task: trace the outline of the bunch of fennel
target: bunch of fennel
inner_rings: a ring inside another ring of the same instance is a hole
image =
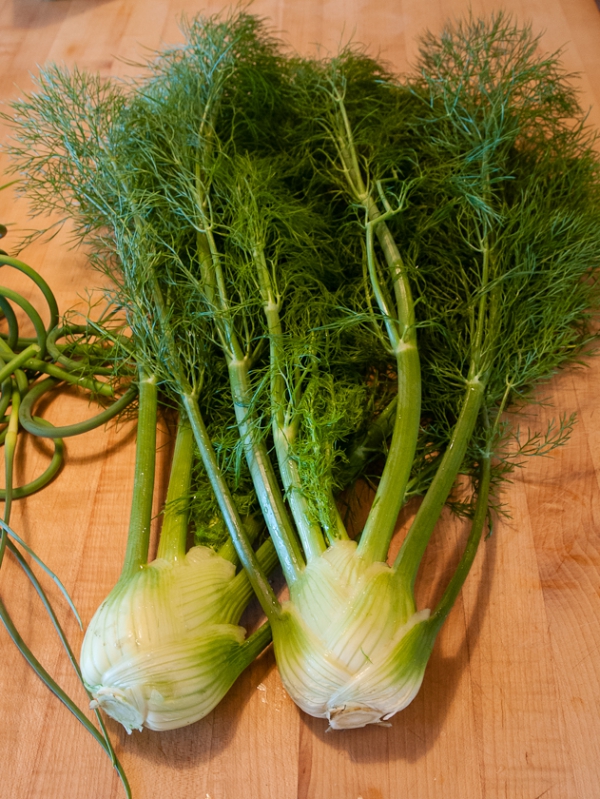
[[[230,162],[215,140],[217,119],[222,140],[234,147],[271,151],[281,74],[279,54],[256,20],[243,14],[226,21],[197,21],[189,27],[187,46],[163,53],[151,66],[151,76],[142,87],[123,87],[76,72],[71,74],[53,68],[41,78],[41,92],[15,106],[21,141],[19,156],[29,153],[28,182],[35,209],[53,208],[75,214],[76,234],[93,242],[94,262],[108,270],[116,285],[111,299],[126,311],[139,372],[140,412],[135,486],[127,551],[121,579],[92,621],[82,649],[82,673],[97,702],[129,729],[143,725],[164,729],[190,723],[211,710],[241,670],[269,640],[267,627],[246,642],[236,623],[249,595],[246,575],[234,576],[232,547],[214,555],[196,548],[185,557],[186,503],[192,462],[191,435],[195,437],[217,500],[204,503],[205,516],[219,511],[230,527],[244,532],[242,517],[259,505],[247,483],[235,428],[235,410],[222,385],[231,370],[213,356],[230,333],[224,328],[216,333],[205,322],[210,289],[202,295],[188,265],[200,247],[200,262],[212,245],[212,230],[203,233],[185,220],[166,213],[152,170],[156,156],[171,195],[191,189],[195,198],[194,217],[207,212],[201,195],[203,178],[210,182],[214,170],[229,174]],[[157,560],[147,564],[152,495],[158,387],[164,400],[176,406],[185,429],[185,446],[176,449],[169,503],[178,508],[173,519],[166,513]],[[238,358],[259,364],[266,348],[245,313],[245,297],[237,309],[248,352]],[[269,569],[270,542],[256,555],[248,542],[241,558],[258,570]],[[192,160],[191,187],[166,181],[184,159]],[[301,211],[298,225],[320,226],[315,212]],[[277,602],[264,576],[253,587]],[[172,147],[163,149],[160,135],[172,140]],[[271,118],[261,107],[270,102]],[[172,255],[186,258],[181,265]]]
[[[424,40],[416,80],[403,87],[378,64],[351,49],[327,64],[299,64],[299,91],[306,125],[301,134],[333,191],[345,195],[350,214],[365,231],[365,258],[383,346],[395,356],[398,390],[396,420],[381,481],[355,553],[339,567],[335,544],[301,576],[297,593],[292,585],[287,627],[273,624],[275,646],[284,683],[299,705],[330,720],[331,726],[356,726],[389,718],[417,692],[433,642],[467,575],[492,506],[497,503],[493,490],[525,455],[544,454],[568,438],[570,419],[514,443],[515,433],[501,415],[512,404],[531,399],[531,387],[574,358],[591,339],[589,311],[598,307],[596,272],[599,265],[599,167],[594,134],[588,131],[574,91],[555,56],[542,57],[532,34],[499,15],[491,20],[468,20]],[[472,498],[460,509],[471,516],[471,531],[462,556],[438,604],[427,618],[414,607],[414,583],[430,536],[459,474],[471,476]],[[391,569],[384,562],[411,464],[419,446],[419,415],[413,411],[422,399],[421,424],[435,472]],[[340,615],[319,616],[325,586],[337,586],[340,580],[356,586],[358,569],[379,568],[381,589],[373,577],[356,595],[340,592]],[[330,693],[314,689],[330,679]]]
[[[284,59],[257,20],[242,13],[225,20],[197,20],[188,27],[186,46],[159,54],[146,81],[128,88],[55,69],[41,77],[42,92],[15,105],[19,142],[12,147],[36,210],[58,209],[75,218],[77,235],[93,243],[96,265],[107,259],[119,301],[128,313],[144,381],[158,383],[186,415],[218,509],[271,626],[277,660],[286,689],[299,706],[338,729],[385,722],[418,692],[435,639],[469,571],[494,499],[493,489],[521,457],[562,443],[569,427],[530,438],[510,454],[503,411],[564,362],[575,358],[588,339],[588,309],[598,305],[594,274],[598,264],[598,163],[580,111],[555,58],[537,57],[535,38],[499,16],[490,21],[472,20],[424,41],[418,78],[406,87],[378,64],[351,49],[326,63]],[[472,517],[469,539],[455,572],[433,612],[415,607],[414,585],[427,542],[459,474],[470,476],[474,496],[460,508]],[[375,499],[359,541],[352,541],[333,498],[344,477],[392,429]],[[253,481],[252,509],[260,508],[289,586],[290,601],[278,602],[244,527],[236,494],[242,472]],[[166,696],[153,671],[146,687],[107,690],[105,704],[136,726],[149,704]],[[415,491],[425,495],[393,566],[385,563],[398,512]],[[138,576],[147,556],[146,532],[134,535],[127,560]],[[396,382],[395,399],[386,405],[391,377]]]
[[[598,265],[598,160],[575,95],[554,57],[541,57],[529,30],[516,28],[500,15],[490,21],[473,21],[447,29],[440,42],[430,37],[423,45],[420,80],[403,90],[379,66],[350,52],[324,65],[300,64],[290,78],[294,134],[300,119],[313,126],[303,136],[295,163],[305,164],[310,151],[310,188],[345,200],[364,233],[364,272],[346,263],[342,314],[331,304],[325,314],[315,292],[310,309],[296,307],[295,262],[276,250],[281,223],[271,209],[272,196],[279,190],[278,211],[286,208],[281,166],[274,177],[258,158],[231,157],[236,180],[221,183],[212,171],[215,198],[224,196],[232,221],[221,251],[215,246],[196,274],[201,292],[214,298],[219,314],[208,304],[217,337],[229,345],[239,333],[229,286],[239,287],[240,271],[229,245],[240,246],[254,282],[245,288],[246,307],[262,305],[262,335],[269,343],[268,384],[224,347],[240,436],[257,493],[290,589],[290,601],[274,607],[263,596],[281,676],[292,698],[309,714],[327,718],[334,729],[384,722],[414,698],[437,635],[471,567],[494,497],[491,490],[525,455],[548,452],[568,437],[569,421],[520,443],[511,456],[505,446],[512,433],[502,421],[503,410],[579,352],[590,339],[588,311],[599,303],[594,273]],[[373,350],[373,331],[397,378],[393,431],[375,499],[358,543],[350,540],[332,499],[336,480],[335,457],[340,457],[352,431],[331,423],[340,408],[348,373],[338,374],[364,306],[374,309],[360,331]],[[473,496],[463,509],[472,516],[470,536],[455,572],[433,612],[415,607],[414,587],[421,560],[435,525],[460,472],[472,477]],[[427,489],[393,566],[385,563],[397,516],[415,477],[415,463],[428,468]],[[183,193],[174,198],[164,184],[161,192],[175,216],[193,218],[194,196]],[[182,162],[170,180],[190,186],[192,170]],[[271,455],[261,442],[269,428],[273,443]],[[289,518],[281,517],[282,496],[289,500]],[[188,266],[179,249],[174,258],[180,270]],[[232,529],[233,540],[241,547],[244,538]],[[354,281],[362,298],[346,290]],[[421,361],[427,378],[421,389]],[[163,169],[153,172],[159,186]]]

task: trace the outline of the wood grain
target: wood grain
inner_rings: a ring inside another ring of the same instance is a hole
[[[600,365],[598,358],[587,367],[566,371],[553,380],[545,394],[561,411],[578,413],[579,423],[569,444],[550,458],[531,462],[505,493],[513,518],[497,524],[493,535],[480,549],[472,573],[438,641],[419,696],[390,727],[326,735],[324,722],[304,716],[284,694],[269,650],[249,669],[209,717],[183,731],[127,735],[113,724],[108,724],[137,798],[212,799],[458,799],[597,799],[600,792]],[[128,424],[68,441],[68,465],[49,488],[15,506],[13,525],[63,580],[86,622],[116,580],[123,555],[133,474],[134,426]],[[132,74],[125,61],[138,58],[143,49],[179,41],[178,19],[199,9],[196,3],[179,0],[3,0],[0,4],[0,97],[6,100],[31,87],[30,73],[47,61],[76,64],[109,75]],[[98,746],[28,670],[4,631],[0,629],[0,796],[21,799],[112,799],[123,795],[118,780]],[[498,8],[493,0],[379,0],[256,0],[251,10],[269,19],[291,45],[304,53],[334,49],[352,36],[404,71],[415,58],[418,35],[426,29],[439,30],[446,18],[471,10],[478,15]],[[564,46],[563,60],[568,70],[581,73],[582,102],[600,128],[600,14],[593,0],[505,0],[503,7],[544,34],[543,46],[550,51]],[[85,698],[31,588],[8,558],[0,576],[0,591],[25,639],[63,686],[83,705]],[[25,258],[51,282],[63,311],[100,278],[88,270],[83,254],[67,250],[64,238],[29,248]],[[437,594],[466,534],[460,524],[448,518],[439,526],[427,554],[428,583],[418,586],[423,604]],[[48,459],[49,446],[28,442],[19,453],[19,479],[39,472]],[[83,418],[89,409],[75,394],[47,409],[52,419]],[[0,192],[0,220],[29,226],[26,207]],[[48,588],[77,650],[83,637],[53,586]],[[530,413],[529,424],[539,425],[554,412],[546,407]],[[226,4],[206,1],[203,11],[218,12]],[[160,495],[167,475],[159,473]]]

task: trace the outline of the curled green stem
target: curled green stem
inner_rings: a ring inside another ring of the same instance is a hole
[[[88,432],[105,424],[124,410],[137,396],[137,386],[131,386],[119,399],[114,401],[110,406],[91,418],[75,424],[63,426],[48,426],[38,417],[33,415],[33,409],[36,403],[44,394],[57,386],[60,381],[54,378],[47,378],[34,386],[24,397],[20,409],[20,420],[22,425],[27,431],[36,436],[52,438],[64,438]]]

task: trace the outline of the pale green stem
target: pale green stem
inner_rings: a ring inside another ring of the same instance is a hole
[[[207,232],[197,237],[200,245],[199,258],[207,303],[212,310],[216,310],[213,316],[226,355],[236,418],[246,458],[259,503],[270,533],[274,539],[288,583],[296,580],[305,563],[292,525],[265,445],[257,432],[255,415],[251,409],[252,393],[249,377],[249,356],[243,353],[230,313],[229,303],[218,250],[208,224],[204,209],[205,200],[202,188],[198,181],[198,209]]]
[[[211,311],[213,319],[222,343],[223,348],[230,358],[241,359],[245,356],[237,336],[230,312],[229,302],[221,262],[221,257],[210,226],[210,221],[207,217],[205,211],[206,199],[201,184],[197,180],[198,210],[205,230],[197,234],[198,255],[203,285],[204,297]]]
[[[400,510],[404,502],[418,440],[421,404],[421,375],[414,320],[414,307],[407,273],[400,254],[385,222],[381,221],[375,226],[379,241],[392,276],[398,312],[400,338],[396,340],[394,348],[397,366],[398,386],[395,423],[383,473],[358,548],[359,555],[373,561],[385,561]],[[376,223],[379,212],[375,203],[370,198],[367,206],[371,221],[368,225],[368,229]]]
[[[157,387],[155,375],[146,373],[140,368],[138,427],[136,449],[134,485],[127,545],[123,568],[119,580],[125,581],[135,574],[147,563],[152,514],[152,505],[154,490],[154,484],[156,449],[157,402]]]
[[[252,394],[249,378],[249,358],[242,350],[230,314],[229,304],[219,254],[205,210],[207,201],[200,176],[200,166],[198,164],[196,174],[197,205],[205,232],[197,236],[199,259],[206,301],[213,313],[213,318],[227,358],[232,394],[237,422],[246,458],[259,503],[270,533],[273,537],[288,585],[295,581],[304,565],[302,554],[288,515],[266,448],[255,428],[256,421],[251,410]],[[241,525],[234,534],[228,524],[233,542],[244,566],[251,563],[250,554],[252,550]],[[273,605],[270,595],[262,591],[263,608]],[[264,576],[254,563],[255,574],[251,575],[251,580],[264,580]],[[237,548],[245,539],[245,545],[241,551]],[[233,521],[233,515],[223,515]]]
[[[267,623],[265,623],[243,642],[236,652],[234,657],[240,661],[240,672],[249,666],[261,653],[270,642],[272,638],[271,626]]]
[[[362,175],[354,142],[353,137],[352,127],[345,108],[344,97],[336,88],[334,94],[334,100],[337,105],[342,121],[342,130],[338,132],[338,137],[337,142],[345,173],[351,190],[360,203],[364,205],[364,200],[368,194]]]
[[[488,288],[491,256],[489,244],[487,236],[485,236],[482,242],[482,253],[483,257],[482,270],[482,287],[478,305],[477,324],[474,337],[474,342],[472,346],[472,356],[469,375],[470,379],[481,371],[481,360],[485,329],[486,325],[486,309],[488,302]],[[491,309],[494,310],[495,306],[494,298],[497,292],[492,292],[491,303]]]
[[[364,208],[367,216],[367,253],[370,278],[375,298],[383,315],[396,360],[398,379],[398,396],[394,429],[386,462],[376,495],[358,546],[358,554],[369,561],[385,561],[400,510],[403,504],[416,449],[419,430],[421,403],[421,380],[419,356],[417,346],[413,300],[407,271],[393,237],[385,221],[389,214],[382,214],[363,180],[352,132],[342,96],[338,92],[335,98],[342,121],[342,131],[338,133],[338,147],[353,198]],[[392,318],[391,310],[378,281],[374,249],[373,230],[376,234],[392,280],[396,304],[396,319]]]
[[[349,536],[336,502],[331,488],[328,489],[327,504],[323,515],[327,518],[322,518],[322,523],[330,545],[336,541],[345,540],[349,540]]]
[[[238,622],[241,615],[249,601],[255,595],[247,573],[245,569],[241,569],[234,577],[231,584],[231,591],[235,610],[232,616],[234,623]],[[271,539],[267,539],[256,551],[256,557],[264,574],[270,574],[278,563],[278,557],[275,548]]]
[[[297,463],[293,458],[293,446],[295,435],[295,426],[280,427],[274,420],[273,425],[273,439],[280,472],[286,495],[307,560],[310,561],[319,556],[325,551],[326,547],[322,532],[318,524],[311,520],[309,506],[303,491]]]
[[[186,419],[180,414],[168,488],[157,554],[157,558],[163,558],[169,561],[175,562],[185,557],[188,528],[188,514],[193,461],[194,441],[193,432]]]
[[[371,225],[375,228],[375,232],[381,249],[384,255],[392,280],[396,302],[399,327],[401,338],[405,341],[416,341],[414,303],[407,270],[395,241],[385,220],[389,214],[382,215],[375,201],[369,196],[365,205]]]
[[[453,486],[465,456],[468,444],[474,429],[481,406],[485,387],[483,382],[477,376],[467,382],[467,389],[458,420],[454,428],[451,439],[432,482],[423,500],[395,561],[394,568],[400,583],[408,590],[412,590],[421,560],[442,510]]]
[[[421,560],[438,519],[460,469],[481,408],[485,391],[486,376],[482,372],[482,356],[488,306],[488,292],[491,250],[488,235],[484,235],[481,248],[483,257],[480,294],[477,306],[477,320],[471,347],[471,358],[466,392],[458,419],[440,465],[393,565],[399,581],[407,588],[414,585]],[[496,292],[492,291],[492,308]]]
[[[401,334],[398,328],[398,323],[390,305],[380,284],[377,266],[377,261],[374,248],[374,226],[373,222],[367,222],[366,227],[366,246],[368,274],[375,299],[382,315],[383,315],[387,333],[390,343],[393,349],[397,348],[399,343]]]
[[[228,363],[235,412],[239,431],[253,483],[264,518],[278,552],[287,582],[291,584],[297,579],[304,566],[304,559],[287,511],[264,441],[260,440],[251,406],[253,396],[248,376],[248,360],[232,361]]]
[[[212,487],[227,528],[243,566],[247,571],[254,590],[267,617],[272,618],[280,613],[280,605],[257,560],[245,530],[227,483],[217,461],[216,455],[195,395],[185,375],[169,324],[163,296],[158,281],[153,279],[153,292],[159,318],[168,348],[173,376],[178,385],[180,398],[190,423],[203,465]],[[287,562],[281,566],[287,566],[291,582],[298,577],[293,563]]]
[[[394,428],[384,468],[370,512],[359,544],[358,551],[360,555],[372,561],[385,561],[400,510],[403,506],[417,444],[420,416],[420,367],[415,343],[405,343],[396,355],[398,374],[398,398]]]
[[[325,552],[326,546],[320,526],[311,520],[310,510],[303,491],[297,464],[293,457],[293,444],[296,430],[295,425],[285,425],[286,391],[284,373],[283,332],[279,310],[279,305],[271,284],[271,279],[262,248],[256,247],[253,254],[257,272],[269,337],[271,376],[271,406],[272,428],[276,455],[285,493],[308,562]]]
[[[249,542],[253,544],[255,540],[264,528],[262,516],[251,514],[247,514],[242,519],[243,527]],[[240,565],[239,559],[230,536],[217,550],[217,554],[221,557],[233,563],[236,567]]]
[[[490,453],[486,453],[482,458],[480,478],[477,498],[469,536],[465,548],[458,565],[446,589],[431,618],[441,626],[455,602],[473,563],[488,515],[488,503],[491,475]]]
[[[244,529],[243,524],[223,475],[219,467],[211,440],[194,396],[185,392],[181,397],[208,477],[210,481],[224,519],[241,561],[263,610],[269,619],[279,616],[281,607],[271,587],[262,570]],[[288,564],[288,570],[293,578],[295,574],[293,564]]]

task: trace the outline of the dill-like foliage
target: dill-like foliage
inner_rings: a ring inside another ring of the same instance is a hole
[[[472,18],[447,27],[440,37],[425,35],[415,75],[404,84],[359,49],[348,48],[333,61],[300,64],[296,81],[304,128],[299,133],[299,146],[305,146],[328,184],[331,197],[348,196],[348,220],[354,215],[355,225],[364,225],[364,213],[344,167],[343,122],[337,108],[342,101],[366,192],[393,212],[386,221],[398,242],[414,291],[417,334],[423,379],[421,432],[413,472],[413,484],[422,494],[435,471],[427,467],[445,451],[458,417],[466,383],[474,363],[486,385],[484,405],[462,469],[476,480],[482,452],[498,451],[493,481],[500,481],[525,454],[549,451],[549,442],[562,443],[566,436],[540,433],[510,455],[511,424],[499,421],[498,414],[533,397],[531,390],[539,381],[548,379],[562,363],[575,359],[591,339],[590,315],[599,303],[596,281],[600,237],[598,193],[600,186],[595,134],[587,128],[571,77],[561,68],[558,54],[541,55],[538,40],[528,28],[519,28],[503,14],[487,19]],[[393,292],[389,274],[382,267],[378,273],[384,305],[391,309]],[[374,321],[382,332],[386,317]]]
[[[506,439],[513,435],[511,424],[499,422],[501,411],[535,398],[532,387],[550,377],[563,363],[575,360],[592,338],[591,315],[598,305],[597,270],[600,262],[599,167],[595,134],[587,128],[570,75],[564,73],[556,56],[539,55],[539,40],[500,14],[488,21],[472,19],[446,29],[439,40],[429,35],[422,43],[419,77],[411,88],[423,102],[416,129],[427,176],[416,190],[413,207],[392,221],[410,242],[421,298],[417,313],[421,319],[420,348],[427,390],[423,407],[441,446],[457,418],[462,388],[474,356],[486,385],[482,420],[487,417],[491,428],[480,428],[469,449],[464,469],[474,476],[483,451],[499,452],[500,458],[493,470],[493,480],[500,481],[525,454],[548,453],[549,442],[562,443],[566,436],[551,431],[529,437],[529,445],[506,449]]]
[[[366,277],[362,211],[355,195],[347,200],[342,102],[366,191],[385,207],[415,293],[415,319],[423,377],[422,422],[409,491],[424,491],[450,438],[473,360],[486,381],[484,412],[462,469],[475,477],[481,453],[490,447],[487,417],[503,455],[494,472],[497,480],[508,471],[507,425],[493,422],[499,412],[529,396],[531,387],[579,352],[589,339],[589,311],[597,302],[594,273],[598,259],[598,160],[569,76],[564,74],[556,56],[539,56],[539,40],[500,14],[490,20],[471,19],[423,39],[417,78],[401,86],[389,70],[360,51],[349,47],[335,59],[318,63],[284,58],[259,20],[243,13],[227,19],[196,19],[185,26],[186,44],[158,53],[141,80],[124,85],[53,66],[41,74],[37,92],[13,105],[16,136],[10,145],[34,212],[57,211],[74,219],[74,236],[89,243],[93,262],[114,277],[116,302],[127,308],[139,359],[146,362],[173,397],[180,387],[180,370],[205,407],[219,461],[239,489],[248,478],[230,399],[226,362],[218,353],[249,358],[248,403],[253,410],[254,435],[268,440],[273,407],[294,429],[293,451],[313,516],[322,517],[329,493],[345,481],[346,452],[358,446],[390,397],[396,370],[385,329],[394,322],[393,288],[383,265],[375,260],[380,306]],[[258,258],[264,264],[281,325],[277,367],[269,359]],[[274,367],[286,386],[273,399]],[[165,308],[153,313],[157,288]]]
[[[357,447],[389,399],[396,369],[385,334],[393,313],[393,290],[385,269],[375,261],[384,315],[365,276],[361,213],[355,197],[346,202],[341,99],[367,192],[392,211],[388,223],[400,245],[415,293],[415,318],[423,376],[422,423],[409,491],[424,492],[454,428],[473,356],[477,325],[482,326],[476,359],[485,378],[487,420],[522,398],[588,341],[588,311],[596,302],[598,163],[570,77],[562,72],[556,56],[539,56],[537,39],[501,14],[488,21],[472,19],[423,39],[417,78],[401,86],[388,69],[353,47],[323,63],[282,58],[278,45],[258,19],[244,13],[227,19],[196,19],[185,26],[186,44],[158,53],[141,80],[124,85],[53,66],[41,74],[37,92],[13,105],[16,136],[10,145],[34,212],[57,211],[74,219],[74,236],[89,243],[93,262],[114,277],[116,302],[127,308],[140,360],[147,362],[173,396],[180,386],[171,364],[174,349],[187,379],[206,409],[220,463],[239,487],[248,479],[230,400],[223,349],[232,355],[232,334],[248,361],[254,433],[268,439],[273,408],[273,365],[269,360],[257,255],[265,262],[281,319],[280,370],[286,387],[277,401],[284,418],[295,427],[293,451],[315,518],[329,505],[326,495],[347,480],[345,452]],[[481,428],[471,443],[462,469],[474,476],[490,433]],[[507,470],[508,450],[497,440],[503,455],[494,472],[498,480]],[[164,305],[164,316],[151,312],[157,286]],[[495,424],[496,435],[510,436],[507,424]],[[486,297],[485,319],[478,313],[482,297]]]
[[[53,211],[74,220],[74,237],[87,245],[93,264],[113,278],[112,302],[125,309],[135,343],[136,360],[159,379],[168,402],[174,403],[184,384],[191,389],[203,409],[216,455],[244,514],[257,510],[236,422],[227,372],[228,359],[245,358],[249,369],[243,402],[252,410],[253,436],[270,448],[270,420],[275,407],[296,430],[294,451],[315,519],[329,512],[331,492],[340,487],[339,467],[344,459],[341,441],[365,427],[374,405],[364,379],[386,365],[372,334],[361,329],[345,310],[362,290],[362,264],[356,260],[357,243],[335,241],[334,232],[345,223],[327,197],[309,189],[316,178],[310,164],[289,149],[290,121],[296,113],[289,85],[289,66],[260,22],[244,13],[225,19],[195,19],[185,27],[186,44],[157,54],[140,81],[119,84],[80,72],[51,67],[39,76],[37,93],[15,103],[13,123],[17,133],[10,146],[34,213]],[[267,270],[273,299],[280,306],[283,329],[279,363],[271,363],[264,314],[264,288],[257,274],[258,262]],[[199,479],[192,506],[199,530],[214,530],[219,507],[206,480]],[[271,390],[276,371],[288,389],[275,400]]]

